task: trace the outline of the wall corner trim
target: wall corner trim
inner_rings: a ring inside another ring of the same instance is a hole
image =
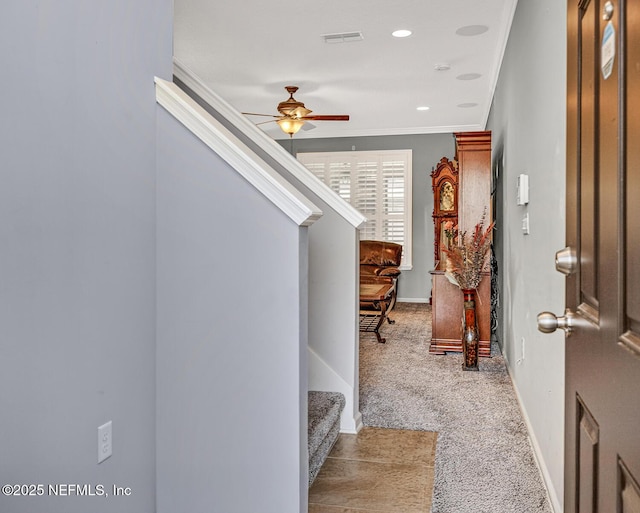
[[[494,56],[494,62],[493,66],[495,70],[489,90],[487,105],[482,119],[481,130],[486,130],[498,82],[500,77],[500,73],[509,38],[510,32],[516,12],[518,1],[516,0],[510,6],[507,2],[505,8],[508,10],[507,15],[508,23],[500,26],[500,33],[498,39],[499,45],[498,50]]]
[[[193,133],[197,137],[222,158],[293,221],[300,226],[309,226],[322,216],[322,211],[260,158],[175,84],[156,77],[155,81],[157,102]]]
[[[286,150],[270,137],[259,129],[249,120],[207,86],[192,72],[178,60],[174,57],[174,76],[177,78],[222,116],[248,136],[250,140],[294,176],[338,214],[356,228],[362,227],[366,221],[366,217],[348,203],[341,198],[303,165],[290,155]]]

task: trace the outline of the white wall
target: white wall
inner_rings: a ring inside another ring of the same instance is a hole
[[[172,2],[168,0],[112,0],[108,2],[6,0],[0,18],[0,40],[4,77],[0,99],[0,277],[0,483],[61,483],[118,485],[132,488],[131,497],[22,497],[0,496],[0,511],[10,513],[155,511],[155,135],[156,112],[154,75],[171,76]],[[113,457],[97,465],[97,427],[110,419],[113,423]]]
[[[564,278],[554,269],[554,253],[565,246],[565,184],[566,4],[552,0],[541,0],[536,2],[519,2],[510,35],[488,125],[493,132],[494,169],[498,172],[497,247],[501,288],[499,338],[532,435],[534,446],[554,505],[559,512],[563,501],[564,343],[563,334],[544,335],[536,329],[536,316],[540,311],[549,310],[561,314],[564,309]],[[526,206],[516,206],[516,179],[521,172],[530,176],[530,203]],[[521,228],[522,217],[528,213],[530,220],[530,235],[524,235]]]
[[[157,512],[162,513],[211,511],[229,513],[299,513],[307,508],[307,357],[308,229],[297,226],[249,183],[167,113],[161,110],[158,115],[157,258]]]

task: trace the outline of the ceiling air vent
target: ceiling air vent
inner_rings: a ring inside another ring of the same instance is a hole
[[[363,36],[362,32],[358,31],[356,32],[351,32],[328,34],[322,35],[322,37],[326,43],[342,43],[359,41],[363,40]]]

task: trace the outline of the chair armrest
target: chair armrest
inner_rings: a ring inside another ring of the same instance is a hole
[[[385,267],[385,268],[380,269],[379,276],[387,276],[396,277],[401,274],[401,271],[396,267]]]

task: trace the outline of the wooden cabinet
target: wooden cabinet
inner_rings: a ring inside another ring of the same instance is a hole
[[[432,335],[430,353],[440,354],[451,351],[461,352],[463,304],[462,291],[447,279],[441,256],[443,240],[443,223],[454,216],[448,217],[441,207],[442,198],[443,176],[447,176],[444,167],[455,169],[458,173],[450,175],[457,178],[455,192],[456,217],[459,230],[471,233],[480,220],[485,209],[487,214],[485,228],[491,220],[490,202],[491,188],[491,131],[477,132],[455,133],[456,145],[455,163],[443,158],[432,173],[432,184],[434,196],[434,219],[436,268],[431,271],[432,283]],[[480,339],[479,356],[490,356],[491,320],[491,274],[488,270],[480,283],[476,297],[476,315]]]
[[[437,269],[431,270],[432,284],[432,337],[429,352],[442,355],[446,352],[462,352],[463,307],[463,294],[459,287],[451,283],[444,274],[444,270]],[[490,281],[489,272],[487,274],[480,283],[476,297],[476,316],[480,340],[479,345],[479,357],[490,356]]]
[[[487,222],[485,226],[491,221],[490,215],[491,189],[491,131],[478,132],[455,133],[456,143],[456,157],[459,169],[459,225],[461,230],[471,232],[479,221],[485,208],[487,212]]]

